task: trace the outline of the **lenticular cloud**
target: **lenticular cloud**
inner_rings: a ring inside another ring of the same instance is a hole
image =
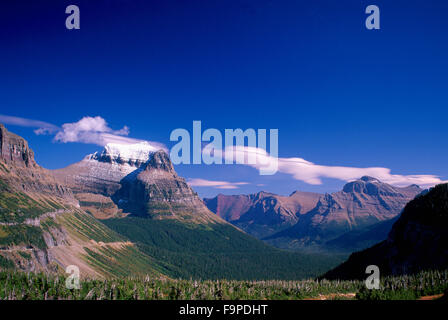
[[[265,167],[266,165],[271,166],[274,162],[278,167],[278,172],[289,174],[296,180],[302,181],[309,184],[316,185],[322,184],[322,178],[331,178],[349,182],[360,178],[363,176],[371,176],[377,178],[383,182],[398,186],[407,186],[412,184],[416,184],[423,187],[427,187],[446,182],[441,180],[437,175],[404,175],[392,174],[390,168],[376,167],[370,167],[362,168],[354,167],[332,166],[319,165],[301,158],[275,158],[270,156],[265,150],[257,148],[238,146],[236,152],[245,154],[243,158],[249,158],[250,155],[256,155],[257,161],[252,164],[245,162],[240,162],[240,164],[245,164],[258,169]]]
[[[216,181],[197,178],[193,178],[195,179],[189,179],[187,183],[191,186],[206,187],[210,187],[220,189],[236,189],[240,186],[249,184],[246,182],[236,182],[220,181]]]

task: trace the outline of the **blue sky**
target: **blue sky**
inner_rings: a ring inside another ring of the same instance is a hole
[[[170,1],[105,0],[101,1],[6,1],[0,3],[0,114],[39,120],[58,125],[75,122],[86,116],[101,116],[114,131],[129,126],[131,138],[156,141],[172,147],[169,137],[172,130],[178,128],[192,129],[192,120],[201,120],[204,128],[215,128],[222,131],[227,128],[279,128],[279,156],[285,158],[298,157],[323,166],[364,167],[384,167],[399,175],[435,175],[444,180],[448,179],[447,156],[448,46],[447,1],[368,1],[352,0],[330,1]],[[212,196],[218,193],[248,193],[264,190],[284,194],[297,190],[328,192],[338,190],[345,182],[339,179],[322,178],[322,184],[309,184],[285,172],[261,177],[256,169],[241,165],[224,166],[177,165],[176,169],[183,177],[233,182],[248,182],[235,189],[195,187],[201,196]],[[59,168],[79,160],[86,154],[101,149],[95,144],[54,142],[52,135],[35,135],[34,128],[6,125],[10,130],[24,136],[35,151],[38,163],[47,168]],[[81,30],[69,30],[65,28],[65,6],[76,3],[81,9]],[[364,25],[366,6],[374,3],[381,9],[381,30],[367,30]]]

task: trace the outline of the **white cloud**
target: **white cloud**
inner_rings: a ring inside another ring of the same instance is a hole
[[[54,140],[56,141],[65,143],[70,142],[79,142],[93,144],[103,146],[109,143],[133,144],[142,141],[140,140],[126,137],[129,133],[129,128],[126,126],[119,130],[114,130],[108,126],[107,122],[101,116],[91,117],[86,116],[77,122],[63,124],[62,129],[55,135]]]
[[[265,150],[251,147],[237,146],[239,147],[232,147],[237,155],[239,153],[247,159],[249,155],[256,155],[257,161],[253,164],[249,164],[242,162],[239,164],[246,164],[257,169],[269,166],[278,166],[278,172],[289,174],[295,179],[309,184],[316,185],[322,184],[322,178],[330,178],[342,180],[347,182],[361,178],[363,176],[371,176],[377,178],[383,182],[398,186],[407,186],[412,184],[416,184],[423,187],[427,187],[446,182],[441,180],[439,176],[433,175],[404,175],[392,174],[390,168],[376,167],[372,167],[362,168],[354,167],[332,166],[318,165],[301,158],[272,158]]]
[[[246,182],[237,182],[219,181],[215,181],[202,179],[198,178],[193,178],[195,179],[188,179],[187,183],[191,186],[200,187],[211,187],[219,189],[235,189],[239,188],[239,186],[249,184]]]

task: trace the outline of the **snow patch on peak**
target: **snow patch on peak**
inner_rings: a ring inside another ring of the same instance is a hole
[[[147,142],[143,141],[138,143],[132,144],[124,144],[110,143],[106,145],[101,153],[96,152],[92,155],[90,159],[95,160],[102,162],[117,163],[115,164],[129,165],[135,167],[139,167],[149,161],[151,157],[159,148],[155,147]]]
[[[110,143],[106,145],[103,152],[111,156],[116,158],[120,158],[130,160],[138,160],[144,162],[149,161],[150,155],[158,150],[156,147],[154,147],[147,142],[140,142],[135,144],[128,144],[126,145],[122,144]]]

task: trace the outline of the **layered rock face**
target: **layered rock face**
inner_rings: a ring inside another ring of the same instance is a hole
[[[10,132],[0,123],[0,156],[2,160],[8,164],[14,164],[15,166],[34,167],[38,167],[34,159],[34,154],[32,150],[28,147],[28,143],[21,137]]]
[[[188,185],[185,180],[177,175],[167,154],[162,150],[158,151],[148,144],[144,142],[131,145],[122,145],[108,144],[101,153],[96,153],[88,156],[81,161],[62,169],[54,170],[55,175],[61,183],[65,183],[77,194],[82,194],[84,198],[89,194],[99,194],[111,198],[122,211],[135,215],[146,216],[157,219],[181,219],[195,221],[222,221],[210,212],[196,194]]]
[[[448,268],[448,183],[434,187],[426,194],[418,196],[407,205],[400,217],[394,225],[386,240],[366,250],[352,254],[346,262],[327,273],[324,277],[330,279],[360,279],[365,278],[365,270],[368,265],[377,265],[382,275],[396,275],[414,273],[424,270]]]
[[[68,201],[73,204],[77,202],[75,201],[70,190],[58,182],[51,173],[51,172],[39,166],[34,159],[34,153],[29,147],[27,141],[21,137],[10,132],[0,123],[0,178],[8,183],[8,185],[16,190],[38,194],[44,194],[53,197],[61,198],[65,201]]]
[[[302,192],[297,191],[289,196],[281,196],[265,192],[249,195],[223,195],[221,194],[214,198],[203,200],[209,209],[221,217],[249,233],[259,238],[263,238],[295,224],[299,220],[299,216],[306,213],[315,207],[321,195],[316,193]]]
[[[418,186],[414,185],[404,188],[395,187],[381,182],[377,179],[370,177],[362,177],[361,179],[345,185],[342,191],[325,195],[314,210],[310,212],[311,224],[328,225],[334,225],[347,231],[372,224],[380,221],[384,221],[393,218],[399,214],[406,204],[422,191]]]
[[[350,231],[364,228],[383,221],[391,219],[399,215],[406,204],[422,191],[418,186],[414,185],[405,188],[395,187],[381,182],[377,179],[370,177],[362,177],[361,179],[353,182],[347,183],[341,191],[323,196],[318,202],[315,208],[302,217],[299,222],[289,229],[272,236],[271,239],[280,238],[288,238],[293,239],[296,245],[322,244]]]

